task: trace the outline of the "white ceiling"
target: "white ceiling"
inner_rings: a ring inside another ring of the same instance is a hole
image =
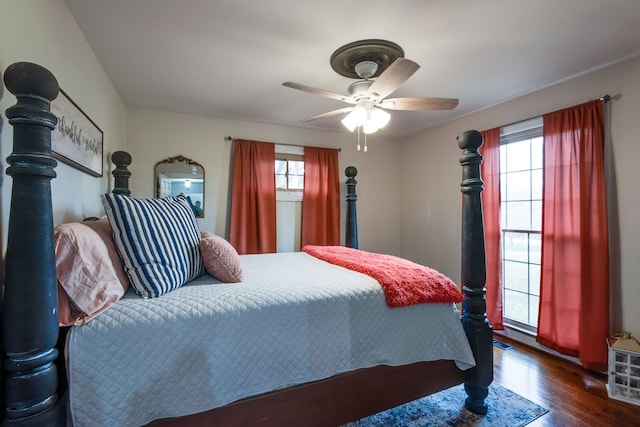
[[[444,0],[65,0],[96,55],[127,106],[273,124],[347,132],[340,123],[341,115],[306,123],[301,120],[349,105],[285,87],[281,83],[291,81],[343,94],[353,80],[337,75],[330,67],[329,58],[338,47],[353,41],[372,38],[390,40],[402,46],[406,57],[422,66],[392,97],[459,97],[459,106],[451,111],[392,112],[391,124],[379,132],[385,137],[402,138],[439,124],[640,53],[640,0]]]

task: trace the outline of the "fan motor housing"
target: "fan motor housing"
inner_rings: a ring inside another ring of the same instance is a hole
[[[348,88],[348,95],[357,99],[359,94],[366,94],[369,88],[372,84],[374,80],[360,80],[350,84]]]

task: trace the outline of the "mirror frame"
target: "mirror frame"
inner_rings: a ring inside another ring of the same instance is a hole
[[[196,216],[196,218],[204,218],[205,214],[205,196],[204,192],[205,184],[205,168],[199,163],[190,158],[188,158],[182,155],[177,155],[179,156],[170,157],[160,161],[155,164],[154,169],[154,198],[159,198],[160,190],[160,182],[158,176],[158,169],[161,165],[168,164],[173,164],[184,163],[185,165],[199,167],[202,172],[202,181],[203,185],[202,196],[202,216]]]

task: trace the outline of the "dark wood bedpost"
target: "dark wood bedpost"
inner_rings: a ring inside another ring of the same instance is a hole
[[[358,249],[358,234],[357,225],[356,202],[357,201],[356,188],[357,181],[354,179],[357,174],[357,169],[353,166],[348,166],[345,170],[345,174],[347,177],[346,183],[347,193],[345,198],[346,200],[346,217],[345,246],[351,248]]]
[[[4,381],[5,405],[3,425],[39,426],[64,425],[64,412],[57,402],[58,373],[54,362],[59,353],[55,348],[58,335],[58,308],[50,180],[56,176],[54,169],[57,163],[51,156],[51,131],[56,127],[57,119],[50,111],[49,102],[57,97],[59,91],[58,82],[50,71],[36,64],[21,62],[8,67],[4,74],[5,87],[17,97],[17,104],[6,110],[6,115],[13,128],[13,152],[7,159],[9,166],[5,172],[13,178],[6,259],[3,324],[4,362],[5,376]]]
[[[461,278],[464,292],[462,322],[476,361],[476,366],[467,371],[465,385],[467,396],[465,406],[474,413],[486,414],[488,409],[485,400],[488,393],[488,388],[493,379],[493,354],[492,350],[493,340],[492,329],[486,317],[485,285],[486,281],[486,264],[481,195],[483,184],[480,174],[481,155],[477,151],[483,141],[481,133],[474,130],[464,132],[458,139],[458,145],[464,151],[460,162],[463,170],[461,188],[463,194],[462,209],[462,217]]]
[[[129,179],[132,173],[128,170],[128,166],[132,164],[132,157],[128,152],[122,151],[117,151],[112,154],[111,159],[116,166],[112,173],[114,177],[114,187],[112,191],[113,194],[120,194],[129,196],[131,192],[129,188]]]

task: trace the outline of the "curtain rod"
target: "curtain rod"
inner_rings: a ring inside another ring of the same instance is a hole
[[[500,128],[513,125],[524,122],[541,117],[546,113],[542,113],[544,114],[541,114],[524,119],[504,125],[500,126]],[[609,102],[613,99],[609,94],[606,94],[599,98],[598,98],[601,102],[605,103],[605,104]]]
[[[281,143],[273,143],[279,145],[284,145],[298,147],[305,147],[300,145],[295,144]],[[225,136],[224,139],[226,141],[231,142],[235,141],[235,138],[231,136]],[[317,148],[332,148],[330,147],[314,147]],[[341,148],[337,148],[338,152],[341,152]]]

